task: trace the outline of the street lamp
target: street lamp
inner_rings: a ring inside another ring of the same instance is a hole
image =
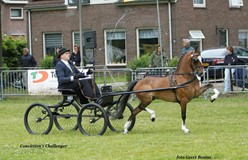
[[[161,55],[160,53],[161,57],[161,66],[164,67],[163,54],[163,48],[161,34],[161,30],[160,17],[159,4],[159,0],[156,0],[157,7],[157,11],[158,25],[159,38],[159,42],[161,50]]]
[[[79,10],[79,30],[80,34],[79,32],[80,38],[80,46],[79,44],[80,50],[80,54],[81,60],[80,66],[81,70],[83,66],[84,66],[83,55],[83,42],[82,37],[83,39],[82,26],[82,2],[83,1],[79,0],[78,6]]]

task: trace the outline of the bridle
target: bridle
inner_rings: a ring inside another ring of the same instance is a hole
[[[178,73],[174,72],[173,75],[195,75],[195,72],[194,71],[198,69],[199,68],[203,68],[204,66],[202,64],[201,60],[199,58],[200,54],[198,53],[193,53],[189,56],[191,56],[191,61],[194,65],[193,70],[193,72],[184,73]],[[197,62],[198,64],[200,61],[201,65],[196,66]]]
[[[193,70],[195,70],[199,68],[203,68],[202,62],[199,58],[200,54],[198,53],[193,53],[192,55],[191,53],[191,58],[194,64],[197,64],[199,61],[201,64],[202,65],[194,66]],[[196,56],[198,57],[195,57]]]

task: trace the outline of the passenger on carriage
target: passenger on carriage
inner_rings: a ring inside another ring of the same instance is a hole
[[[65,48],[61,48],[59,51],[58,58],[60,58],[56,66],[56,73],[58,81],[58,89],[73,89],[77,95],[78,98],[80,98],[80,103],[83,104],[89,103],[89,100],[95,100],[100,97],[100,92],[96,84],[92,79],[86,78],[87,77],[93,73],[90,69],[85,73],[79,71],[73,64],[70,60],[70,51]],[[86,79],[81,79],[84,78]]]

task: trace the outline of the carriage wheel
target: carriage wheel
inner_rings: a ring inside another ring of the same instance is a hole
[[[107,110],[106,111],[108,116],[109,124],[109,128],[113,131],[124,131],[124,125],[133,111],[133,107],[128,103],[127,104],[123,113],[123,114],[117,117],[116,114],[117,110],[118,112],[118,107],[117,102],[116,100],[112,105],[107,106]],[[131,124],[128,129],[129,132],[133,127],[135,123],[136,118],[134,116],[134,118],[131,123]]]
[[[87,104],[80,109],[78,116],[78,127],[82,134],[87,135],[91,135],[95,136],[96,135],[100,135],[104,134],[107,128],[108,120],[105,110],[99,105],[95,103],[90,103],[88,104]]]
[[[49,108],[44,105],[39,103],[35,103],[28,107],[28,108],[25,113],[24,118],[24,123],[27,131],[31,134],[37,134],[35,135],[43,134],[47,134],[51,131],[53,124],[53,117],[51,112]]]
[[[77,123],[77,118],[79,110],[79,108],[77,104],[76,103],[72,103],[72,104],[68,106],[64,106],[56,108],[54,111],[55,113],[54,122],[56,126],[59,130],[76,130],[78,128]]]

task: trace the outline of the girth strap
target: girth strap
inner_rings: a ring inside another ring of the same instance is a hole
[[[169,77],[170,85],[170,87],[175,87],[175,83],[173,82],[175,82],[173,78],[173,75],[170,74],[168,77]],[[178,98],[176,93],[176,89],[172,89],[172,93],[173,92],[176,99],[179,104],[180,104],[180,102]]]

